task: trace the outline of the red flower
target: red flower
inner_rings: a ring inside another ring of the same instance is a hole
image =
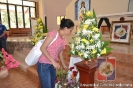
[[[56,84],[58,81],[57,76],[55,82]]]
[[[77,76],[77,71],[73,71],[73,75],[76,76]]]
[[[74,70],[74,67],[71,67],[70,70],[71,72],[73,68]]]

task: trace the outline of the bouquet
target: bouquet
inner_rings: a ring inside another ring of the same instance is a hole
[[[65,84],[67,80],[66,79],[67,75],[67,71],[66,71],[61,68],[56,72],[56,78],[55,83],[57,84],[56,88],[64,88],[66,85]]]
[[[78,88],[79,84],[78,86],[78,80],[76,79],[77,73],[78,75],[78,72],[75,67],[70,67],[69,71],[68,82],[68,88]]]
[[[13,58],[12,55],[8,54],[4,49],[3,47],[0,53],[0,71],[4,69],[6,69],[17,68],[20,63]]]
[[[57,71],[56,74],[56,81],[55,79],[56,84],[56,88],[77,88],[78,86],[78,80],[76,80],[76,75],[77,77],[78,71],[77,72],[76,68],[72,67],[68,70],[70,71],[66,71],[62,69],[62,68]]]
[[[31,41],[31,45],[33,45],[34,46],[39,40],[44,39],[45,36],[46,38],[47,30],[44,24],[43,23],[41,18],[38,18],[37,20],[37,24],[35,28],[35,32],[33,37]]]
[[[80,23],[80,26],[77,32],[75,37],[74,37],[72,42],[70,44],[71,49],[70,52],[72,55],[78,55],[82,58],[86,60],[90,60],[95,59],[98,57],[99,57],[108,53],[113,49],[109,47],[108,46],[110,42],[106,42],[102,41],[102,35],[99,30],[97,24],[97,20],[96,15],[94,10],[92,11],[85,11],[83,19],[84,19],[83,22]]]

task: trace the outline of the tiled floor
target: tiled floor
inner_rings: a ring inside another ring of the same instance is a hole
[[[38,88],[38,82],[32,78],[27,75],[24,71],[19,68],[17,68],[9,70],[9,74],[6,78],[2,79],[0,79],[0,88]]]

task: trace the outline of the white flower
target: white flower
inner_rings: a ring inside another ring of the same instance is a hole
[[[90,46],[89,45],[85,48],[89,50],[90,48]]]
[[[72,50],[72,54],[75,54],[75,52],[76,51]]]
[[[95,45],[91,45],[93,46],[90,46],[90,49],[95,49]]]
[[[98,48],[99,52],[103,51],[100,49],[99,49]]]
[[[80,49],[84,49],[85,47],[83,43],[82,43],[80,47],[82,48]]]
[[[87,53],[83,53],[83,55],[86,59],[88,56],[88,54]]]
[[[83,29],[82,32],[83,35],[87,35],[87,30],[85,29]]]
[[[92,34],[94,32],[90,30],[89,30],[86,32]]]
[[[81,49],[80,45],[79,45],[75,47],[78,51],[79,50]]]
[[[100,35],[101,34],[96,34],[92,37],[96,40],[99,39]]]
[[[98,53],[97,56],[98,57],[102,56]]]
[[[95,19],[87,19],[84,24],[89,24],[89,25],[93,23],[91,22],[95,22]]]
[[[74,48],[74,44],[71,44],[71,48],[73,49]]]
[[[99,40],[96,44],[96,47],[101,48],[101,42]]]

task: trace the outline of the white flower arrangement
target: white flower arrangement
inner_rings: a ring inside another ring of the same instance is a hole
[[[73,55],[78,55],[82,58],[86,60],[96,59],[96,58],[108,53],[113,49],[108,47],[107,47],[109,43],[110,42],[106,42],[102,41],[102,35],[99,30],[97,26],[97,20],[94,10],[92,11],[86,11],[84,15],[84,21],[82,22],[81,23],[77,33],[76,32],[76,36],[74,37],[72,42],[70,43],[71,45],[70,44],[71,49],[70,53]]]

